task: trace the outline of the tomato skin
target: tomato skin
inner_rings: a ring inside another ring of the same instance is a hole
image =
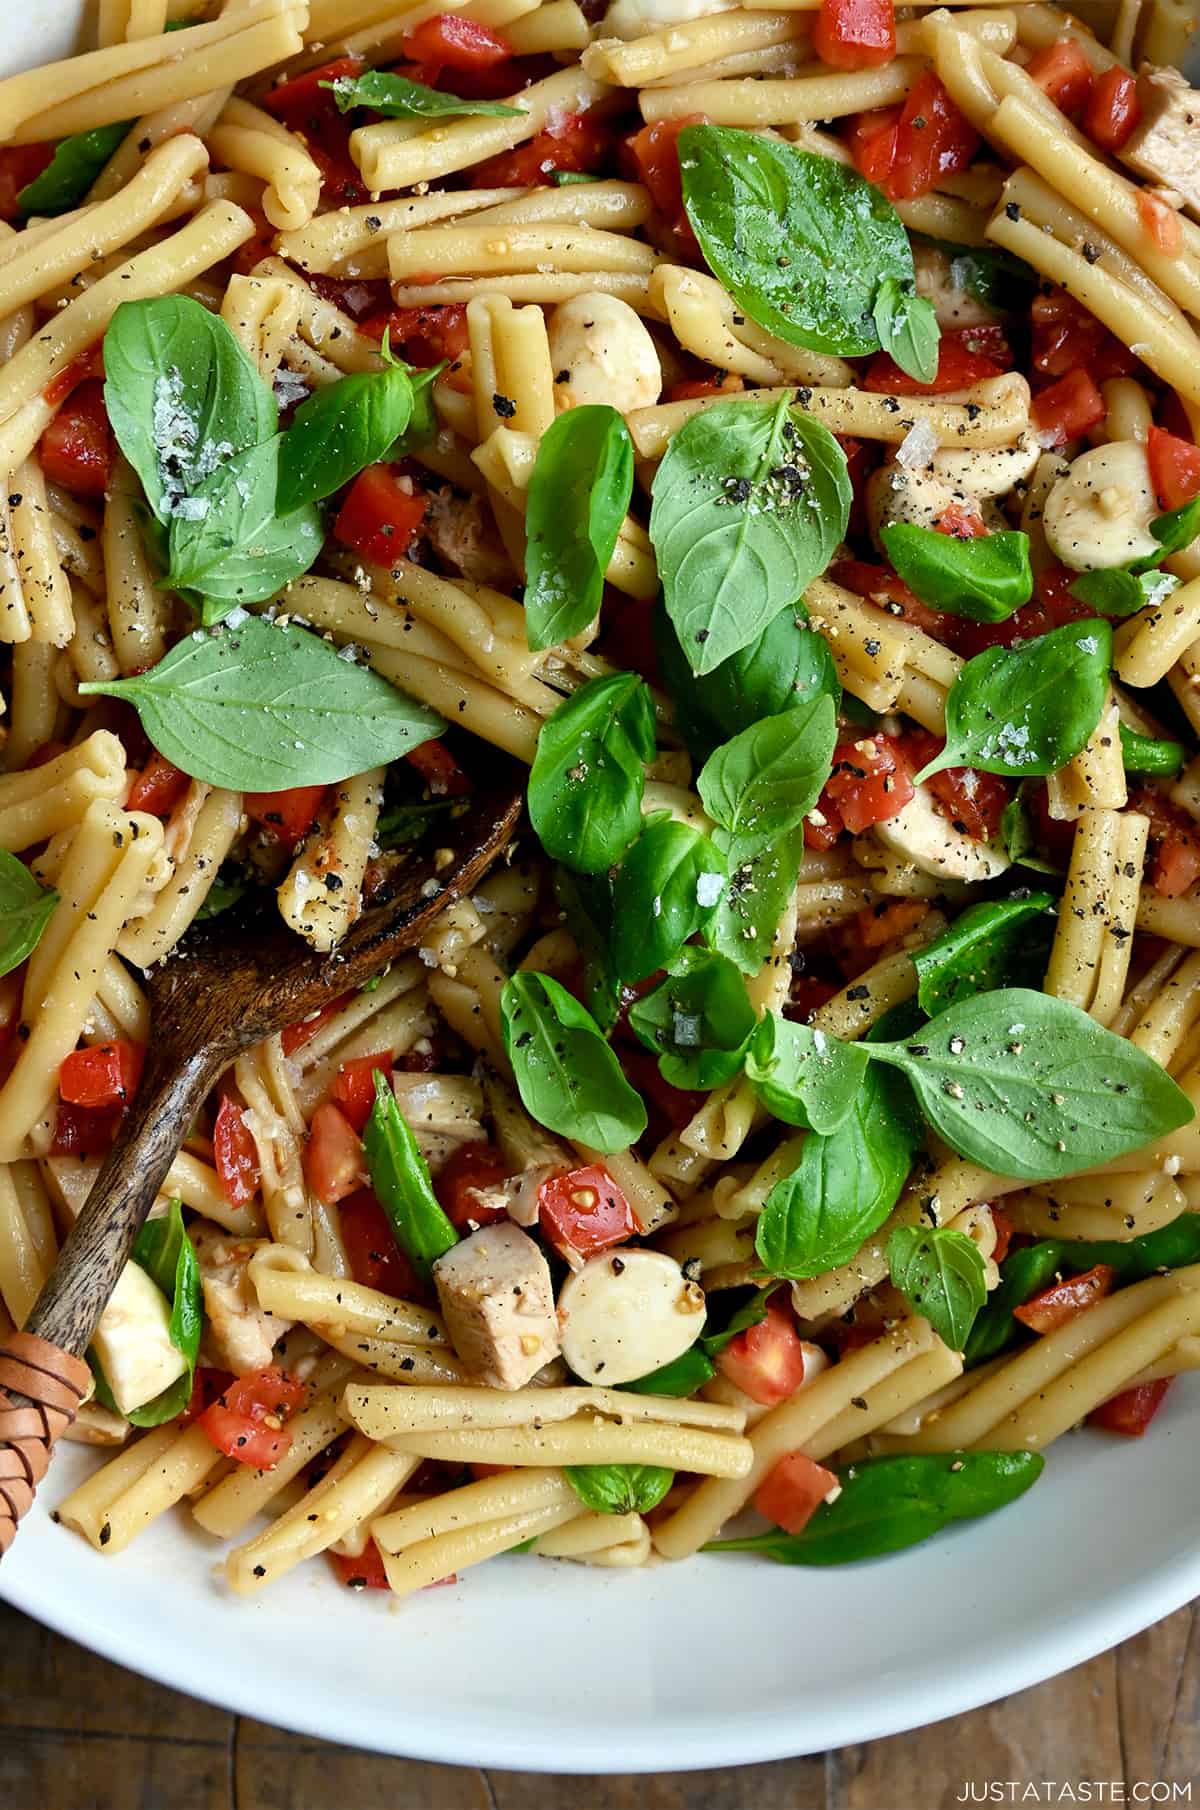
[[[967,539],[986,537],[988,530],[979,511],[953,501],[939,518],[936,524],[937,531],[949,537]]]
[[[445,360],[453,362],[461,359],[470,344],[465,304],[436,304],[393,309],[365,317],[360,323],[360,330],[367,336],[381,340],[386,329],[392,351],[398,351],[409,364],[424,369]]]
[[[404,489],[398,476],[388,464],[376,464],[361,472],[346,493],[334,526],[335,537],[367,561],[387,567],[406,555],[426,513],[427,497],[420,488],[405,480],[409,487]]]
[[[440,739],[434,739],[421,744],[407,753],[403,758],[425,781],[427,790],[432,798],[462,797],[469,794],[473,789],[470,779]]]
[[[382,1556],[373,1539],[368,1539],[362,1554],[356,1557],[330,1552],[326,1554],[340,1582],[353,1590],[390,1588]]]
[[[294,847],[310,830],[322,806],[329,787],[322,785],[295,787],[275,792],[250,792],[243,794],[243,805],[249,817],[271,833],[275,839],[289,848]]]
[[[1157,426],[1150,426],[1147,442],[1147,454],[1151,479],[1159,506],[1165,513],[1180,508],[1200,494],[1200,447]]]
[[[1143,189],[1137,193],[1137,204],[1142,227],[1154,247],[1168,256],[1174,256],[1179,252],[1182,242],[1182,232],[1179,214],[1151,191]]]
[[[940,771],[923,782],[939,807],[956,828],[980,842],[991,842],[998,836],[1003,813],[1009,801],[1009,787],[1001,777],[965,766],[958,766]],[[923,767],[943,751],[944,741],[926,731],[918,729],[905,738],[905,750],[915,768]]]
[[[257,1196],[261,1182],[261,1168],[256,1143],[244,1122],[244,1106],[231,1092],[224,1092],[214,1121],[213,1134],[214,1163],[223,1192],[232,1206],[246,1205]]]
[[[476,1192],[500,1185],[509,1175],[509,1166],[498,1148],[491,1143],[471,1142],[460,1146],[450,1157],[434,1180],[434,1192],[451,1223],[461,1232],[469,1225],[480,1226],[503,1222],[508,1216],[506,1208],[481,1202]]]
[[[1086,371],[1079,369],[1071,372],[1034,397],[1031,407],[1031,419],[1043,444],[1059,447],[1083,434],[1104,419],[1106,406],[1097,385]]]
[[[855,115],[850,118],[845,133],[845,140],[857,170],[869,181],[881,187],[889,175],[895,155],[897,130],[903,108],[897,105]]]
[[[1063,377],[1082,368],[1098,383],[1117,376],[1133,375],[1139,370],[1140,360],[1092,314],[1063,290],[1057,289],[1035,297],[1031,306],[1032,336],[1032,363],[1035,371],[1052,377]]]
[[[1065,35],[1035,51],[1026,67],[1026,73],[1063,112],[1069,115],[1078,112],[1090,98],[1094,80],[1091,66],[1078,40]]]
[[[62,1062],[59,1073],[59,1096],[69,1104],[90,1109],[123,1108],[136,1093],[145,1059],[145,1046],[131,1041],[115,1041],[72,1052]]]
[[[1084,111],[1083,127],[1088,136],[1103,149],[1114,152],[1120,150],[1138,124],[1141,110],[1137,99],[1136,80],[1129,72],[1116,65],[1096,77]]]
[[[754,1506],[760,1514],[790,1534],[800,1534],[823,1501],[840,1488],[837,1475],[798,1451],[789,1454],[777,1462],[761,1483],[753,1498]]]
[[[769,1303],[766,1319],[740,1333],[724,1347],[715,1360],[722,1373],[755,1402],[772,1408],[788,1398],[804,1383],[805,1351],[789,1311],[773,1300]]]
[[[1014,1231],[1013,1221],[1007,1212],[1000,1206],[992,1205],[990,1209],[996,1236],[991,1259],[998,1265],[1003,1262],[1008,1253]]]
[[[1056,1330],[1110,1292],[1117,1273],[1110,1265],[1098,1264],[1082,1274],[1056,1282],[1013,1311],[1014,1317],[1035,1332],[1045,1334]]]
[[[51,406],[57,407],[81,384],[89,380],[103,381],[105,374],[103,355],[103,341],[99,339],[77,356],[54,377],[43,392],[43,399]]]
[[[625,150],[634,167],[634,173],[649,193],[656,211],[670,230],[678,251],[686,262],[700,259],[700,249],[684,205],[678,150],[679,133],[688,126],[705,122],[703,113],[648,124],[626,140]]]
[[[880,66],[892,60],[896,53],[895,16],[892,0],[822,0],[812,34],[813,47],[820,61],[834,68],[849,70]]]
[[[882,950],[903,940],[927,915],[929,907],[926,901],[894,899],[881,901],[858,912],[852,921],[854,928],[854,946],[875,950]]]
[[[539,1190],[539,1227],[560,1255],[587,1258],[635,1236],[639,1229],[626,1196],[602,1165],[596,1164],[573,1170],[544,1182]]]
[[[365,1160],[361,1140],[341,1110],[328,1101],[318,1106],[311,1122],[309,1140],[304,1152],[303,1165],[308,1184],[322,1204],[331,1205],[360,1189],[366,1177]]]
[[[284,1423],[304,1402],[308,1393],[304,1384],[274,1366],[239,1377],[197,1419],[215,1449],[240,1463],[262,1470],[272,1470],[291,1448],[291,1435]]]
[[[934,395],[961,389],[1002,374],[1007,367],[970,347],[966,342],[969,329],[955,333],[943,333],[939,342],[937,375],[928,383],[921,383],[900,369],[888,354],[881,352],[874,357],[861,381],[864,390],[901,396]]]
[[[126,802],[126,810],[141,811],[157,817],[166,817],[182,799],[191,783],[189,778],[155,750],[140,774],[133,779]]]
[[[403,37],[404,54],[424,68],[427,80],[447,69],[467,72],[491,68],[513,56],[510,45],[499,33],[484,25],[454,14],[440,14],[423,21]]]
[[[915,198],[930,192],[942,178],[967,168],[981,141],[935,74],[928,72],[919,77],[894,122],[877,126],[864,140],[852,135],[851,144],[857,158],[866,147],[871,171],[858,167],[894,201]]]
[[[553,171],[590,172],[598,169],[609,153],[613,137],[608,128],[585,114],[569,114],[538,133],[525,144],[487,159],[472,168],[470,185],[474,188],[541,185]]]
[[[1150,819],[1149,843],[1150,847],[1149,877],[1154,890],[1162,897],[1179,897],[1186,893],[1200,876],[1200,831],[1191,817],[1163,794],[1148,785],[1130,793],[1129,806]]]
[[[397,1245],[389,1223],[372,1190],[366,1187],[343,1199],[338,1205],[339,1223],[353,1281],[400,1299],[419,1300],[425,1292],[418,1280],[406,1255]]]
[[[1128,1437],[1142,1437],[1161,1406],[1174,1378],[1168,1377],[1130,1387],[1099,1406],[1088,1415],[1086,1424]]]
[[[0,221],[19,221],[24,217],[16,199],[21,191],[39,176],[54,158],[55,146],[51,142],[20,146],[6,146],[0,150]]]
[[[85,1157],[106,1154],[112,1144],[121,1121],[123,1108],[91,1109],[60,1103],[57,1110],[52,1146],[52,1154]]]
[[[322,197],[328,206],[351,205],[368,200],[368,194],[349,152],[349,136],[354,127],[353,117],[340,115],[332,90],[321,85],[343,76],[357,76],[365,66],[362,58],[353,56],[336,59],[275,88],[262,99],[263,107],[302,138],[322,177]]]
[[[332,1100],[356,1132],[361,1134],[375,1102],[374,1072],[378,1069],[389,1075],[393,1064],[393,1051],[387,1050],[375,1054],[351,1059],[341,1064],[334,1079],[331,1091]]]
[[[110,483],[114,457],[114,443],[104,403],[102,383],[89,379],[80,385],[60,408],[39,441],[39,458],[45,477],[77,497],[97,499],[104,496]]]
[[[937,638],[943,638],[944,616],[923,603],[891,567],[854,559],[843,559],[831,567],[829,577],[836,583],[875,603],[897,618],[911,623]]]
[[[306,1044],[326,1022],[355,996],[352,990],[337,997],[319,1011],[292,1025],[285,1027],[281,1035],[283,1054],[289,1057]]]
[[[832,771],[819,800],[819,808],[828,820],[832,813],[852,835],[858,835],[873,825],[897,815],[913,798],[912,770],[898,739],[875,733],[855,741],[844,740],[835,747]]]
[[[176,1418],[176,1425],[182,1428],[189,1426],[204,1413],[235,1380],[232,1373],[215,1367],[207,1366],[198,1366],[194,1373],[192,1390],[187,1405]]]

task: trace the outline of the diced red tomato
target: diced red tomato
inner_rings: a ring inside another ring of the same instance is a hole
[[[469,1223],[479,1226],[502,1222],[508,1216],[504,1206],[489,1205],[480,1200],[478,1191],[499,1186],[509,1174],[509,1166],[498,1148],[490,1143],[472,1142],[460,1146],[452,1154],[435,1179],[434,1188],[437,1197],[451,1223],[461,1232]]]
[[[822,0],[812,34],[813,47],[820,61],[834,68],[849,70],[880,66],[892,60],[896,53],[895,17],[893,0]]]
[[[469,344],[465,304],[441,304],[393,309],[369,315],[360,322],[360,330],[369,337],[382,340],[384,331],[388,331],[390,347],[415,367],[426,369],[445,360],[453,362],[461,359]]]
[[[1032,363],[1035,371],[1051,377],[1060,377],[1083,369],[1098,383],[1113,377],[1136,374],[1140,367],[1139,359],[1092,314],[1062,289],[1035,296],[1031,307],[1032,333]]]
[[[1200,876],[1200,828],[1184,810],[1151,786],[1141,786],[1129,796],[1130,807],[1150,819],[1149,846],[1149,874],[1152,887],[1162,897],[1179,897],[1186,893]]]
[[[59,1096],[69,1104],[92,1109],[123,1108],[136,1093],[145,1059],[145,1045],[127,1040],[116,1040],[73,1052],[64,1059],[59,1070]]]
[[[1115,65],[1096,77],[1084,111],[1083,126],[1086,133],[1102,149],[1113,152],[1120,150],[1134,130],[1140,117],[1135,77],[1119,66]]]
[[[329,1551],[327,1556],[339,1581],[344,1585],[355,1590],[390,1588],[382,1556],[373,1539],[368,1539],[361,1554],[355,1557]]]
[[[1085,433],[1105,418],[1106,407],[1102,394],[1089,374],[1082,369],[1071,372],[1034,397],[1031,407],[1031,420],[1043,443],[1055,446],[1061,446]]]
[[[995,1244],[992,1254],[992,1260],[997,1264],[1002,1263],[1008,1254],[1015,1227],[1010,1216],[1001,1206],[992,1205],[990,1210],[995,1232]]]
[[[640,1230],[626,1196],[601,1164],[580,1168],[544,1182],[539,1190],[539,1226],[549,1241],[564,1257],[573,1254],[586,1258],[623,1242]]]
[[[291,1435],[284,1423],[304,1403],[307,1392],[304,1384],[274,1366],[237,1378],[197,1420],[216,1449],[238,1462],[262,1470],[272,1470],[291,1448]]]
[[[1140,189],[1137,194],[1137,204],[1142,226],[1153,247],[1167,256],[1174,256],[1179,252],[1182,242],[1182,231],[1179,213],[1150,190]]]
[[[255,1198],[261,1184],[261,1169],[256,1143],[244,1120],[244,1105],[234,1092],[226,1090],[222,1094],[213,1129],[214,1163],[223,1193],[232,1206],[246,1205]]]
[[[361,1189],[366,1176],[365,1159],[361,1142],[351,1123],[337,1106],[324,1101],[313,1115],[303,1161],[305,1174],[309,1186],[320,1201],[328,1206]]]
[[[1094,80],[1091,66],[1079,42],[1065,34],[1053,42],[1036,50],[1026,66],[1026,73],[1063,112],[1069,115],[1078,112],[1090,98]]]
[[[1056,1282],[1013,1311],[1015,1318],[1035,1332],[1043,1334],[1052,1332],[1086,1310],[1111,1291],[1117,1273],[1111,1266],[1099,1264],[1081,1274]]]
[[[335,537],[367,561],[387,567],[406,555],[424,519],[428,500],[425,493],[409,479],[401,477],[387,463],[367,467],[354,481],[343,501],[334,526]]]
[[[803,821],[803,832],[805,847],[817,851],[827,850],[835,845],[845,831],[846,827],[839,814],[829,799],[822,797],[817,806]]]
[[[1127,1437],[1141,1437],[1158,1411],[1174,1379],[1169,1377],[1127,1388],[1088,1415],[1088,1424]]]
[[[362,58],[351,56],[335,60],[272,89],[263,99],[264,108],[304,139],[307,148],[322,175],[322,196],[327,206],[353,205],[367,200],[368,194],[349,152],[349,137],[354,125],[353,117],[340,114],[333,92],[325,85],[342,76],[359,75],[364,67]]]
[[[342,77],[355,77],[362,73],[366,63],[361,56],[346,56],[315,68],[271,89],[261,102],[265,109],[296,132],[304,134],[313,123],[321,123],[319,117],[331,106],[337,106],[327,85]]]
[[[105,1154],[111,1147],[122,1118],[123,1108],[90,1109],[59,1102],[52,1144],[52,1154],[85,1157]]]
[[[978,508],[970,508],[953,501],[939,518],[936,524],[937,531],[954,538],[984,538],[988,532]]]
[[[1082,620],[1092,614],[1090,608],[1074,596],[1069,588],[1079,574],[1060,565],[1046,567],[1035,576],[1035,598],[1001,623],[975,623],[965,618],[945,619],[947,631],[942,637],[967,659],[989,647],[1008,646],[1037,637],[1072,621]]]
[[[716,1360],[718,1367],[727,1378],[753,1400],[765,1406],[774,1407],[794,1393],[804,1381],[805,1351],[789,1310],[772,1298],[764,1321],[740,1333],[723,1348]]]
[[[389,1075],[393,1062],[393,1051],[387,1050],[371,1055],[355,1058],[340,1064],[331,1089],[331,1098],[357,1133],[362,1133],[375,1101],[374,1071],[378,1069]]]
[[[23,217],[17,197],[52,161],[56,148],[51,142],[21,146],[7,146],[0,150],[0,220],[17,221]]]
[[[1200,494],[1200,447],[1157,426],[1150,426],[1147,443],[1147,454],[1151,478],[1159,507],[1165,512],[1180,508]]]
[[[1004,326],[998,323],[982,323],[967,326],[957,330],[957,336],[966,350],[989,358],[1001,366],[1002,370],[1012,370],[1015,361],[1007,332]]]
[[[439,738],[421,744],[407,753],[404,758],[424,780],[429,794],[434,798],[459,797],[472,792],[472,785],[468,776]]]
[[[937,375],[930,382],[922,383],[908,375],[885,353],[879,353],[872,360],[862,380],[862,387],[870,391],[902,396],[939,394],[961,389],[1001,374],[1007,367],[972,349],[966,344],[964,332],[942,333],[939,343]]]
[[[622,1041],[619,1052],[622,1067],[628,1080],[643,1097],[651,1116],[650,1135],[656,1138],[677,1132],[690,1122],[707,1098],[703,1091],[677,1089],[665,1080],[659,1068],[657,1055],[633,1041]]]
[[[522,145],[484,160],[471,169],[471,187],[540,186],[554,171],[591,172],[598,170],[609,156],[613,140],[609,127],[585,114],[564,114]]]
[[[603,649],[607,657],[622,669],[636,672],[652,684],[661,684],[661,671],[653,629],[651,606],[645,599],[631,598],[611,588],[603,602],[602,619]]]
[[[932,191],[945,176],[961,171],[970,164],[980,140],[937,76],[928,71],[919,77],[895,119],[875,117],[875,125],[852,125],[848,143],[859,169],[893,201],[916,198]]]
[[[338,1211],[342,1239],[354,1281],[400,1299],[419,1300],[424,1292],[406,1254],[397,1245],[389,1222],[374,1193],[368,1188],[359,1190],[339,1202]]]
[[[794,975],[790,983],[788,1002],[784,1014],[790,1019],[805,1024],[810,1023],[817,1010],[835,996],[839,989],[835,983],[819,976],[803,974]]]
[[[365,331],[364,322],[379,317],[385,325],[389,316],[391,299],[390,286],[385,279],[343,278],[311,272],[306,274],[309,286],[320,296],[347,314]],[[382,337],[382,324],[378,332],[372,335],[377,338]]]
[[[176,1424],[181,1428],[189,1426],[205,1412],[235,1380],[232,1373],[215,1367],[200,1365],[194,1373],[192,1391],[187,1405],[176,1418]]]
[[[699,260],[700,250],[684,205],[678,149],[679,133],[689,125],[704,123],[705,115],[695,114],[674,119],[657,121],[643,127],[626,141],[626,154],[632,163],[634,174],[647,190],[657,212],[672,234],[676,248],[685,261]]]
[[[895,157],[897,130],[903,108],[897,105],[854,115],[849,119],[845,132],[845,140],[856,168],[869,181],[881,187],[890,174]]]
[[[59,372],[44,389],[43,397],[49,406],[56,407],[61,403],[80,385],[89,380],[103,381],[105,374],[103,355],[103,342],[99,340],[88,347]]]
[[[835,816],[852,835],[858,835],[876,823],[891,819],[913,798],[912,771],[900,742],[884,734],[873,734],[854,741],[844,740],[835,747],[832,771],[819,800],[819,810],[828,818]]]
[[[941,811],[959,830],[977,840],[989,842],[998,837],[1002,815],[1009,801],[1009,787],[1002,777],[963,766],[943,770],[923,782]],[[905,738],[905,749],[915,769],[921,768],[942,752],[945,741],[922,729],[916,729]]]
[[[142,771],[134,777],[126,802],[126,810],[146,812],[157,817],[166,817],[184,795],[190,783],[189,777],[155,751]]]
[[[404,54],[423,68],[427,82],[446,69],[467,72],[491,68],[511,58],[513,53],[509,44],[500,34],[487,26],[454,14],[440,14],[423,21],[403,36]]]
[[[310,830],[322,807],[328,788],[323,785],[308,785],[272,792],[250,792],[243,795],[244,808],[251,819],[266,828],[277,841],[292,849]]]
[[[39,458],[46,479],[80,498],[103,498],[110,483],[114,456],[114,444],[104,403],[103,385],[91,380],[81,384],[61,407],[44,432],[39,443]]]
[[[289,1057],[310,1040],[322,1026],[355,996],[352,990],[339,996],[323,1008],[283,1030],[281,1040],[284,1055]]]
[[[800,1534],[819,1506],[840,1488],[837,1475],[798,1451],[789,1454],[775,1464],[754,1494],[754,1506],[760,1514],[788,1533]]]

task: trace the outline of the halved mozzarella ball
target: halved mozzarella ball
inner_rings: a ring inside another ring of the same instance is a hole
[[[1050,489],[1044,502],[1042,528],[1051,551],[1062,563],[1077,571],[1117,568],[1160,551],[1160,544],[1150,532],[1149,524],[1159,513],[1144,446],[1133,439],[1104,444],[1080,455]]]
[[[171,1340],[169,1307],[164,1296],[144,1269],[130,1260],[121,1273],[91,1341],[117,1406],[124,1415],[152,1400],[185,1373],[187,1360]]]
[[[620,298],[601,293],[583,293],[555,307],[548,324],[548,336],[555,383],[555,401],[558,411],[585,404],[608,404],[622,414],[657,403],[662,389],[662,373],[658,353],[650,334],[635,310]]]
[[[562,1355],[573,1372],[586,1382],[608,1386],[635,1380],[677,1359],[694,1344],[703,1324],[705,1298],[701,1287],[686,1279],[679,1264],[664,1253],[639,1249],[623,1249],[592,1257],[564,1285],[557,1299]]]
[[[906,858],[923,871],[937,878],[976,882],[993,879],[1005,871],[1011,862],[1000,849],[976,839],[959,830],[937,807],[924,787],[918,787],[911,801],[896,815],[874,826],[873,835],[886,847]]]

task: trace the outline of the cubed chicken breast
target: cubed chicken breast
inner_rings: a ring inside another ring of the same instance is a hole
[[[264,1240],[236,1239],[215,1223],[198,1219],[188,1228],[199,1262],[207,1322],[205,1351],[215,1365],[241,1376],[270,1365],[275,1344],[293,1323],[265,1311],[259,1305],[248,1271],[249,1262]]]
[[[1148,181],[1179,194],[1189,212],[1200,219],[1200,95],[1175,68],[1151,68],[1141,75],[1136,89],[1142,118],[1119,154],[1127,166]]]
[[[531,1238],[516,1225],[499,1223],[480,1229],[448,1251],[433,1266],[433,1275],[450,1339],[474,1380],[510,1390],[522,1387],[560,1351],[551,1275],[545,1256]]]

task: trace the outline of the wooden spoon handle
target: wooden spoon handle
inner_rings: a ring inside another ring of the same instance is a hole
[[[128,1116],[33,1308],[25,1328],[0,1345],[0,1557],[8,1549],[48,1467],[54,1441],[72,1422],[92,1379],[83,1356],[153,1202],[196,1113],[228,1057],[224,1049],[198,1051],[180,1059],[173,1047],[152,1048],[136,1110]]]

